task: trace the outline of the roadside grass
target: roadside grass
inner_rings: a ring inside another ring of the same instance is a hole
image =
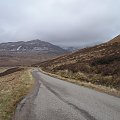
[[[0,120],[11,120],[13,115],[18,102],[29,92],[32,87],[34,83],[34,81],[30,72],[32,71],[29,69],[25,69],[21,71],[20,71],[7,75],[3,77],[0,77]]]
[[[60,70],[54,73],[63,77],[71,79],[75,79],[75,80],[83,82],[88,82],[89,84],[89,82],[96,85],[99,85],[107,87],[117,89],[115,90],[120,90],[120,79],[119,77],[111,76],[113,75],[108,75],[104,76],[100,74],[87,73],[79,72],[81,71],[73,73],[72,71],[66,70]]]

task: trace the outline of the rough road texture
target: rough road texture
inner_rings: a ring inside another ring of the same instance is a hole
[[[22,112],[17,112],[17,116],[15,120],[120,120],[120,98],[118,98],[102,93],[83,87],[72,84],[49,76],[39,72],[37,70],[33,71],[33,77],[40,83],[36,83],[40,85],[39,90],[33,93],[32,97],[27,99],[30,102],[23,102],[24,104],[21,109],[18,109]],[[29,108],[29,110],[27,109],[25,108]],[[33,99],[31,100],[28,99]]]

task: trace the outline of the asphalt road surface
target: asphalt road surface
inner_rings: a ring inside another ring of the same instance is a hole
[[[33,74],[33,77],[37,80],[36,87],[32,95],[29,95],[21,102],[16,111],[16,114],[14,120],[120,120],[120,98],[119,98],[102,93],[80,86],[67,82],[51,77],[40,72],[36,70],[34,70],[32,74]]]

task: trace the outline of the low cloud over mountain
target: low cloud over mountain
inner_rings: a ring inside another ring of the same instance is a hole
[[[120,17],[119,13],[120,9],[120,2],[119,0],[113,1],[115,0],[106,0],[102,1],[98,0],[24,0],[11,0],[13,1],[7,0],[3,0],[5,1],[0,1],[0,42],[10,41],[14,41],[18,40],[18,41],[38,38],[58,45],[67,46],[87,46],[90,44],[97,44],[108,40],[112,38],[120,33]]]

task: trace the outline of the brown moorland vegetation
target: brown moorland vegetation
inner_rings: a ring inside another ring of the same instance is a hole
[[[17,66],[30,66],[32,64],[45,61],[45,60],[49,60],[49,59],[54,57],[58,55],[52,54],[48,54],[44,53],[46,54],[35,52],[6,52],[0,51],[0,67],[10,67],[14,66],[12,67]]]
[[[110,41],[96,46],[82,49],[74,53],[67,55],[62,56],[42,63],[33,65],[34,66],[39,66],[45,71],[55,74],[59,75],[66,78],[75,79],[75,80],[84,82],[91,83],[96,85],[100,85],[120,90],[120,35],[119,35]]]
[[[34,81],[30,72],[30,69],[16,68],[12,68],[8,70],[5,71],[7,72],[2,72],[6,74],[2,74],[4,75],[0,77],[0,120],[11,120],[14,112],[16,108],[17,103],[29,92],[32,87],[34,83]]]

